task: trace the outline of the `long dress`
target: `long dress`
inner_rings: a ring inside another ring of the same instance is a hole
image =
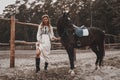
[[[36,43],[40,45],[38,47],[36,44],[36,49],[39,49],[41,53],[40,56],[40,58],[45,60],[45,62],[49,62],[49,57],[51,46],[51,39],[54,35],[52,26],[50,26],[50,31],[48,27],[49,26],[43,26],[45,27],[41,28],[41,25],[39,25],[37,35],[37,39],[38,43]]]

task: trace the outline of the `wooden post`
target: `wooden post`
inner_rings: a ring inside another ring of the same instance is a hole
[[[10,44],[10,68],[14,67],[15,65],[15,43],[14,45],[15,37],[15,16],[13,14],[11,17],[11,31]]]

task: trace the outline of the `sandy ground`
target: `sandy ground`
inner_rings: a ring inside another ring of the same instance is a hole
[[[35,50],[16,50],[15,61],[15,68],[9,68],[10,64],[9,53],[11,52],[7,51],[0,51],[0,80],[120,80],[120,50],[115,50],[109,51],[111,50],[106,51],[106,55],[104,59],[104,66],[100,69],[96,71],[94,71],[95,65],[94,65],[96,58],[95,54],[90,50],[85,51],[83,50],[77,50],[77,60],[75,64],[76,64],[75,72],[75,76],[70,76],[69,72],[68,74],[69,68],[69,62],[68,55],[67,55],[65,50],[52,50],[50,56],[50,62],[49,66],[48,71],[46,74],[43,69],[44,65],[44,61],[42,59],[41,66],[41,70],[40,72],[36,74],[35,71]]]

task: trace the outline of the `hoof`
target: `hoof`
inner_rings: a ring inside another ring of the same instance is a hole
[[[75,76],[75,74],[74,70],[69,70],[68,73],[70,73],[71,76]]]
[[[48,73],[48,70],[44,70],[45,73]]]
[[[102,67],[100,66],[96,66],[94,70],[91,72],[93,73],[102,69]]]
[[[96,65],[95,70],[98,70],[98,66],[97,67]]]
[[[36,69],[36,73],[37,73],[41,70],[39,69],[40,68]]]
[[[101,69],[101,66],[96,66],[95,70],[97,70]]]

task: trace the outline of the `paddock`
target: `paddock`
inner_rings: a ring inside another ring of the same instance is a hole
[[[13,67],[15,67],[15,27],[18,27],[14,25],[17,23],[18,24],[31,26],[37,28],[38,26],[38,24],[28,23],[23,22],[19,22],[19,21],[15,19],[15,15],[12,15],[11,18],[0,18],[2,20],[10,21],[11,22],[10,27],[11,25],[10,39],[10,43],[6,45],[10,45],[10,56],[9,54],[10,58],[10,65],[11,69]],[[35,42],[17,42],[20,44],[35,44]],[[105,34],[109,36],[116,37],[114,38],[119,40],[120,36],[110,35],[112,34]],[[59,43],[53,43],[55,44],[59,44],[61,48],[61,44]],[[116,43],[114,44],[119,46],[120,44],[118,43]],[[107,48],[108,46],[110,48],[111,45],[108,44]],[[109,42],[109,38],[107,41]],[[0,46],[2,45],[1,43]],[[56,29],[55,27],[54,29]],[[113,43],[112,45],[114,45]],[[3,46],[4,46],[4,45],[3,44]],[[57,45],[57,47],[58,47],[58,46]]]
[[[36,24],[19,22],[14,19],[14,17],[11,17],[11,19],[4,19],[6,20],[10,20],[11,22],[11,37],[10,44],[0,44],[0,45],[5,46],[9,46],[10,50],[0,50],[0,79],[5,80],[26,80],[24,79],[37,80],[37,79],[44,80],[46,79],[51,80],[58,80],[56,79],[63,80],[81,80],[79,79],[85,80],[89,80],[87,79],[94,80],[98,80],[98,77],[100,80],[104,79],[109,80],[118,80],[120,79],[119,74],[120,76],[120,58],[119,60],[120,54],[120,50],[118,49],[108,49],[111,48],[113,46],[120,45],[120,44],[117,43],[113,44],[106,44],[106,48],[107,46],[108,50],[106,50],[105,62],[105,66],[102,69],[95,72],[94,73],[92,72],[95,66],[93,65],[96,58],[96,57],[92,51],[88,49],[86,50],[77,50],[76,58],[77,60],[75,64],[76,64],[76,69],[75,67],[76,73],[77,74],[73,77],[70,76],[68,72],[69,66],[68,55],[67,55],[65,50],[64,49],[60,50],[52,50],[51,53],[50,57],[52,57],[52,59],[50,62],[50,64],[49,69],[47,74],[45,73],[44,73],[43,69],[37,74],[35,74],[35,50],[25,50],[27,49],[21,50],[15,50],[15,44],[32,45],[36,44],[34,43],[36,42],[15,42],[15,23],[21,24],[24,25],[31,25],[36,28],[37,28],[38,25]],[[59,43],[52,43],[56,45],[62,45]],[[43,64],[42,63],[41,68],[43,68]],[[113,36],[115,35],[111,35],[109,36]]]
[[[98,71],[93,72],[95,65],[93,65],[96,57],[92,51],[88,49],[89,50],[76,50],[77,54],[76,53],[76,58],[77,60],[75,64],[76,64],[76,69],[75,67],[76,74],[74,77],[70,77],[69,73],[68,72],[69,68],[69,64],[68,55],[67,55],[65,50],[52,50],[50,55],[51,59],[50,61],[50,65],[48,69],[48,73],[44,73],[44,69],[43,68],[44,64],[42,61],[41,66],[41,70],[40,72],[36,74],[35,71],[35,50],[16,50],[15,59],[15,64],[16,64],[15,68],[10,68],[9,65],[10,64],[9,59],[10,51],[8,50],[0,50],[0,80],[36,80],[72,80],[99,80],[97,79],[102,80],[102,79],[111,80],[119,80],[120,78],[120,50],[116,49],[112,50],[106,50],[106,55],[104,60],[105,62],[105,66],[100,70],[96,70]]]

